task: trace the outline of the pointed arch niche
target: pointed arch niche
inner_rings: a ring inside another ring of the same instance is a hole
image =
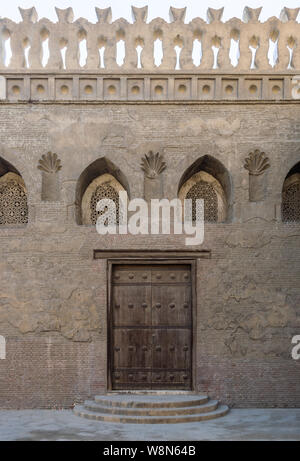
[[[225,222],[231,220],[231,201],[232,191],[231,180],[228,172],[221,162],[209,155],[205,155],[194,162],[184,173],[180,181],[178,191],[178,196],[182,201],[185,199],[192,199],[192,208],[193,220],[195,219],[196,211],[196,199],[204,199],[204,217],[206,222]]]
[[[104,198],[110,198],[116,203],[117,220],[118,222],[119,214],[119,208],[118,195],[120,191],[126,191],[129,198],[129,186],[126,178],[122,172],[109,160],[105,158],[101,158],[92,163],[83,171],[78,180],[76,191],[76,220],[77,224],[90,225],[96,224],[98,214],[96,210],[96,206],[98,201]]]
[[[282,193],[282,202],[281,213],[283,222],[300,222],[300,162],[298,162],[289,172],[286,177],[283,184]]]
[[[28,207],[26,187],[22,177],[16,168],[0,156],[0,226],[4,226],[23,225],[28,223]]]

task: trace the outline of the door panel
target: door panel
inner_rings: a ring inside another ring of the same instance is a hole
[[[172,265],[167,264],[135,265],[116,265],[112,273],[111,322],[111,367],[112,389],[191,389],[192,349],[192,314],[191,273],[189,265]]]
[[[191,289],[190,285],[152,285],[152,326],[182,326],[191,327]]]
[[[152,359],[153,369],[169,369],[188,370],[191,365],[191,333],[189,329],[171,329],[163,330],[153,330],[153,335],[154,339],[153,346],[153,355]]]
[[[146,330],[125,328],[123,329],[115,329],[114,340],[114,363],[116,368],[143,369],[147,369],[151,370],[152,366],[152,339],[151,330]]]
[[[112,376],[112,381],[114,385],[113,389],[117,390],[144,389],[152,389],[152,372],[131,370],[114,370]]]
[[[159,390],[160,389],[187,390],[191,390],[191,374],[190,370],[183,372],[178,371],[174,370],[170,371],[165,371],[162,370],[158,371],[152,371],[152,378],[151,389],[155,389]]]
[[[147,326],[151,324],[151,286],[137,285],[115,285],[113,292],[113,301],[112,305],[113,309],[113,326],[130,326],[132,327],[137,326]]]
[[[167,265],[165,266],[161,266],[152,270],[152,283],[176,283],[180,282],[189,283],[191,275],[190,272],[190,267],[181,265],[177,266],[173,266]]]
[[[145,284],[143,283],[151,282],[151,270],[146,266],[138,266],[132,265],[132,267],[124,266],[120,266],[116,267],[113,273],[113,283],[140,283]]]

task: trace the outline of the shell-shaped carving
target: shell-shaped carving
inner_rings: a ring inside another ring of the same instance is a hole
[[[155,155],[151,150],[147,156],[147,153],[143,159],[142,157],[142,160],[141,167],[145,174],[147,178],[152,179],[158,177],[160,173],[164,171],[166,167],[166,163],[163,161],[162,157],[158,151]]]
[[[260,151],[257,148],[255,151],[250,153],[249,156],[245,160],[244,168],[248,170],[250,175],[260,175],[263,173],[270,167],[269,158],[265,156],[265,153]]]
[[[59,171],[62,167],[61,162],[58,158],[57,154],[51,152],[47,152],[49,153],[42,155],[42,157],[39,161],[38,169],[48,173],[55,173]]]

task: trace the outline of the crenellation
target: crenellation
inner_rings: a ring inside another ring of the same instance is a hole
[[[256,8],[251,8],[246,6],[244,9],[243,14],[243,21],[246,23],[255,23],[259,21],[259,17],[261,13],[262,9],[262,7]]]
[[[103,24],[106,23],[110,24],[112,21],[112,12],[111,7],[105,8],[106,9],[101,9],[97,7],[95,7],[96,14],[98,21],[99,24]]]
[[[135,22],[140,23],[144,23],[147,21],[148,13],[148,6],[147,6],[140,8],[132,6],[132,17],[133,23]]]
[[[62,9],[55,7],[56,15],[57,13],[58,22],[61,23],[68,24],[73,22],[74,18],[74,13],[72,8],[71,7],[64,9]]]
[[[178,8],[170,7],[169,14],[171,24],[173,22],[184,22],[186,14],[186,7],[184,8]]]
[[[295,9],[284,7],[281,12],[280,15],[280,20],[285,23],[285,22],[289,22],[291,21],[295,22],[299,13],[300,9],[300,8],[293,8]]]
[[[245,7],[242,20],[234,18],[222,23],[223,8],[217,9],[207,8],[207,22],[200,18],[195,18],[186,25],[185,20],[186,8],[170,8],[170,23],[158,17],[147,23],[148,7],[132,7],[132,24],[122,18],[112,21],[111,8],[100,9],[96,7],[97,23],[92,23],[83,18],[75,20],[72,8],[61,9],[56,7],[58,22],[52,22],[45,18],[38,20],[35,8],[19,9],[23,20],[18,24],[6,18],[0,19],[1,48],[0,53],[1,57],[0,68],[17,70],[28,69],[35,71],[75,71],[81,68],[79,60],[79,48],[81,40],[86,40],[87,50],[85,69],[108,73],[119,69],[123,72],[136,71],[140,69],[151,72],[166,70],[175,72],[179,70],[206,72],[217,68],[221,70],[241,71],[280,72],[300,69],[300,54],[298,40],[300,25],[296,21],[300,8],[283,8],[280,18],[273,17],[262,23],[259,19],[261,8],[254,8]],[[163,57],[160,67],[154,65],[154,43],[158,35],[162,39]],[[239,62],[236,66],[232,65],[229,55],[232,38],[238,43],[240,54]],[[193,46],[196,39],[202,44],[202,57],[199,67],[193,63]],[[268,57],[270,39],[278,48],[278,60],[274,63],[270,63]],[[125,48],[125,57],[123,65],[117,62],[117,42],[123,39]],[[43,52],[43,42],[49,38],[49,60],[44,68],[42,62]],[[255,60],[256,66],[251,68],[252,54],[250,48],[254,36],[257,43]],[[12,55],[9,63],[5,55],[5,43],[9,37]],[[141,46],[140,55],[141,59],[137,58],[137,43]],[[65,52],[65,66],[61,54],[62,48]],[[214,54],[218,53],[217,62]],[[181,56],[178,62],[178,52]],[[99,57],[101,48],[102,58]]]
[[[221,22],[224,10],[224,7],[223,7],[219,9],[208,8],[207,13],[207,20],[208,24],[212,23],[213,22]]]
[[[21,16],[24,22],[36,23],[38,19],[38,16],[35,7],[30,8],[28,9],[24,9],[20,7],[17,9],[19,9]]]

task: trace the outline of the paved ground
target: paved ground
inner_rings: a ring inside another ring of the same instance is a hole
[[[222,418],[210,421],[195,423],[167,425],[146,425],[107,423],[92,421],[75,416],[70,410],[44,410],[0,411],[0,440],[4,441],[11,440],[15,441],[19,440],[68,441],[79,440],[88,441],[92,440],[105,441],[132,441],[139,440],[144,441],[217,440],[296,440],[300,441],[300,409],[232,409],[228,415]]]

